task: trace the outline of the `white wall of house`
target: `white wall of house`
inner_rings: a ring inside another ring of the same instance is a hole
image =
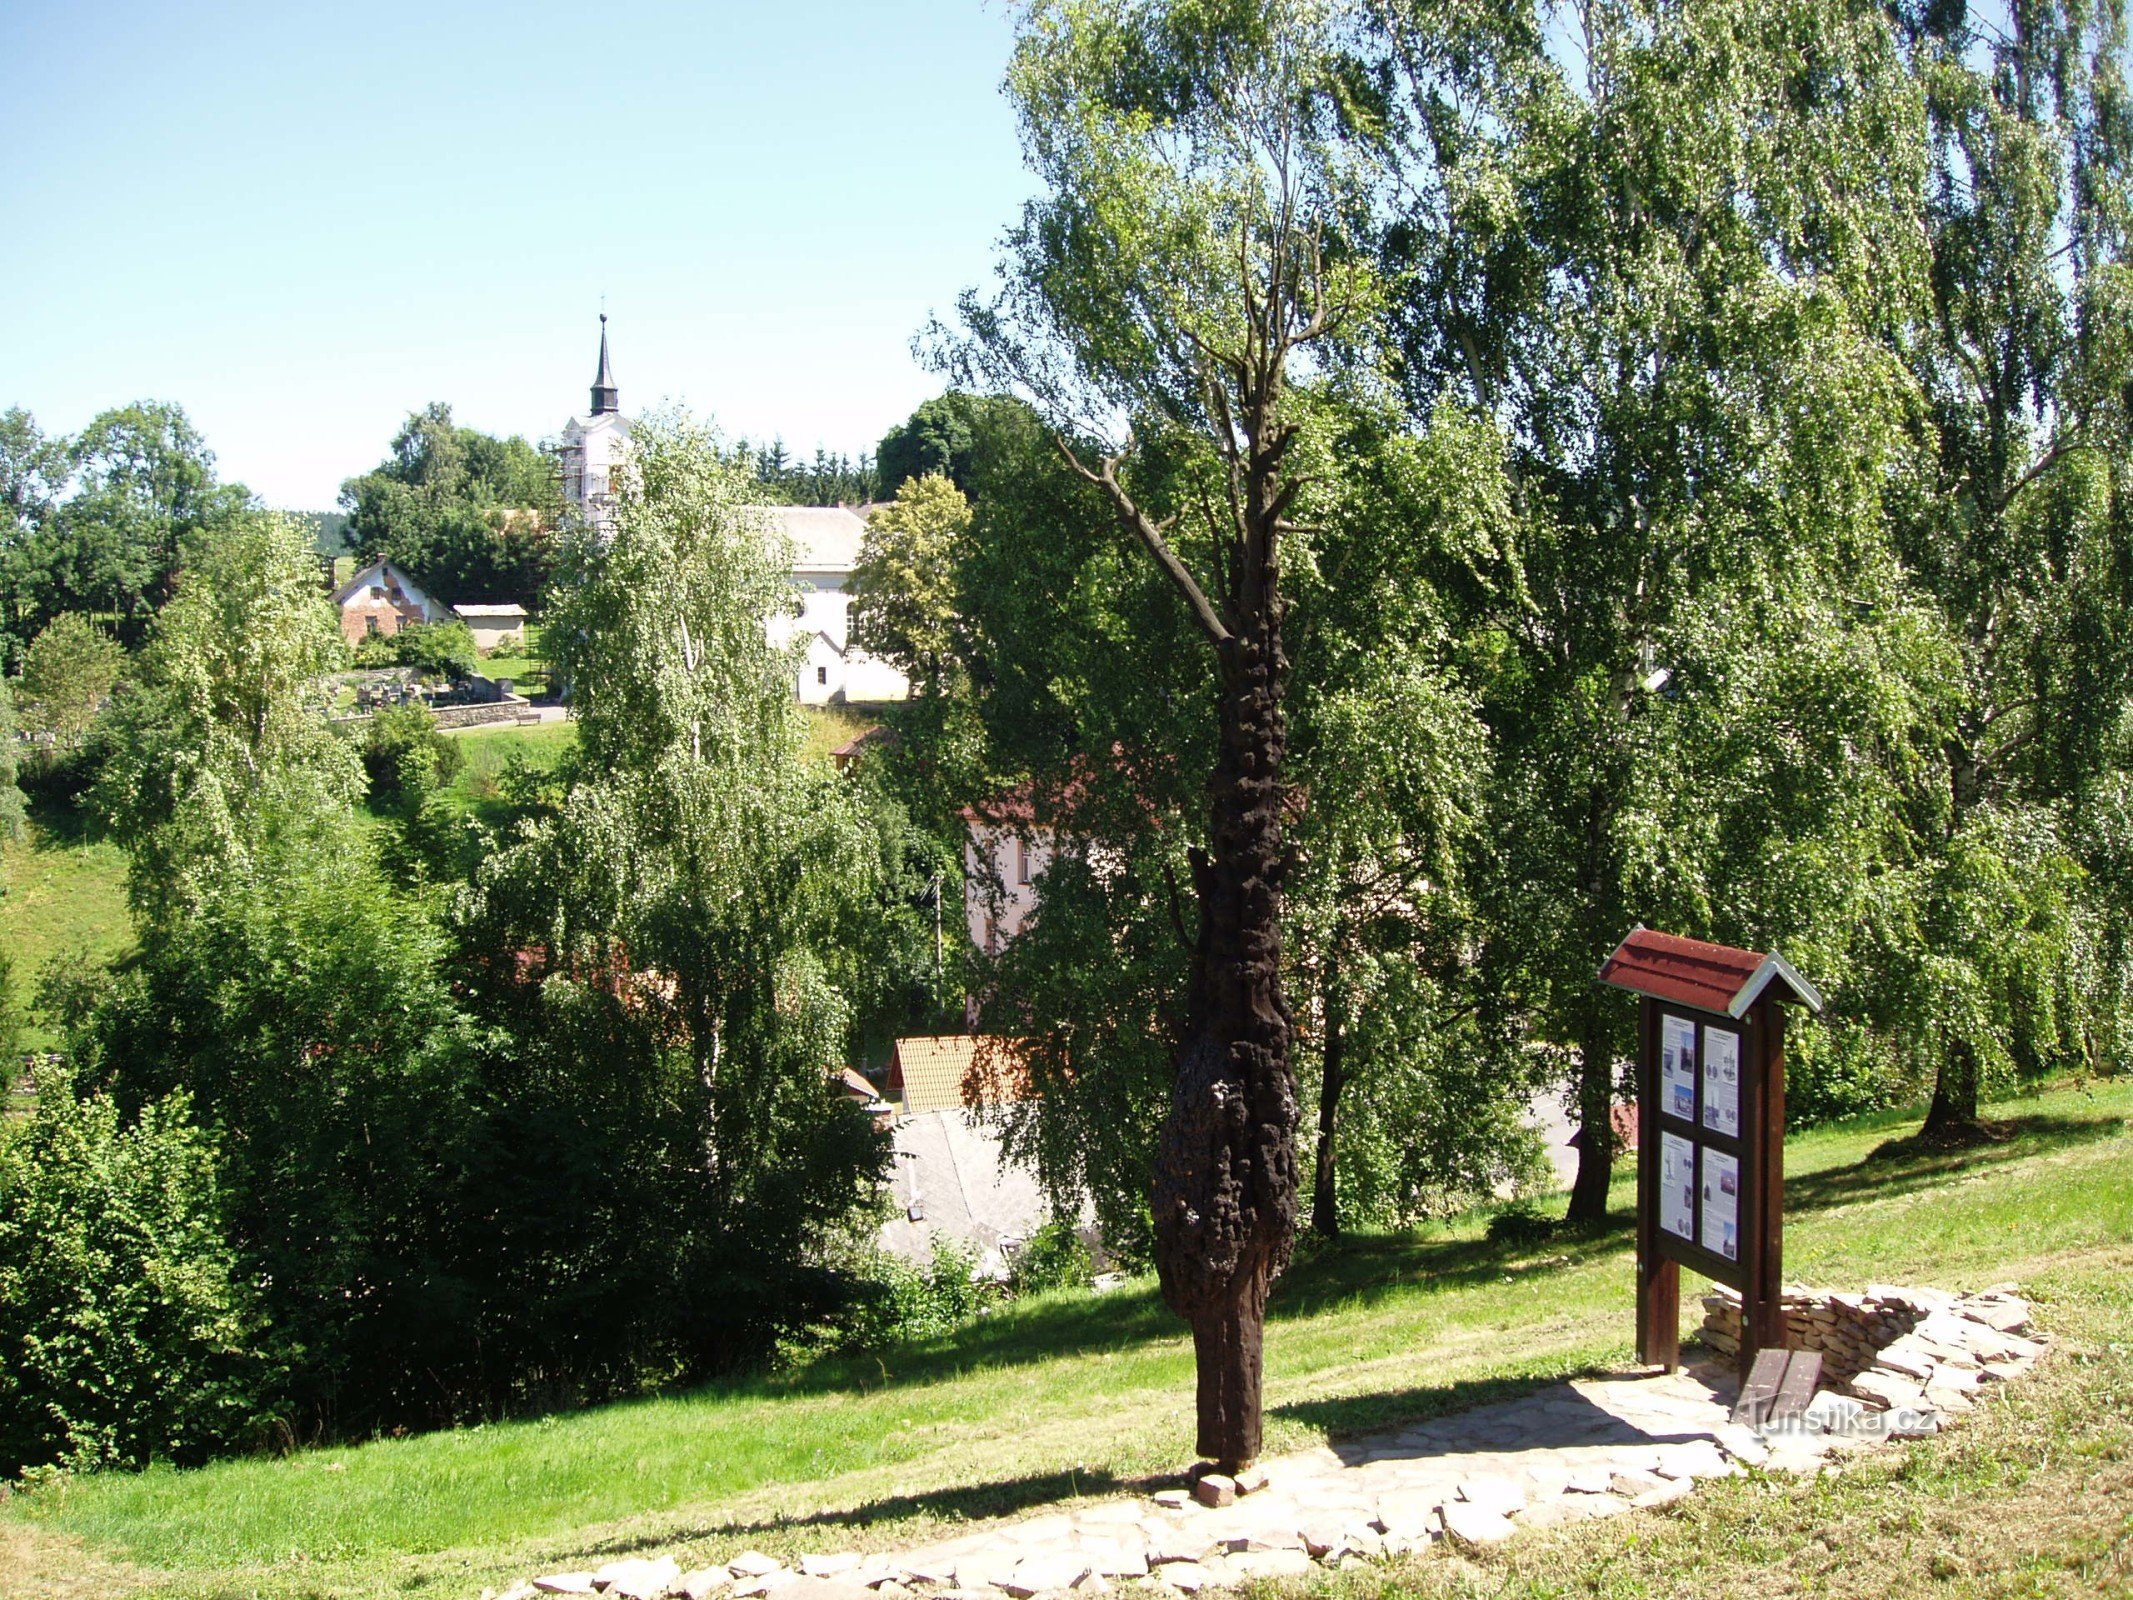
[[[972,940],[988,955],[997,954],[1006,942],[1019,935],[1038,903],[1038,882],[1053,853],[1051,835],[1048,829],[1029,827],[1019,831],[1006,825],[968,818],[965,852],[966,919]]]

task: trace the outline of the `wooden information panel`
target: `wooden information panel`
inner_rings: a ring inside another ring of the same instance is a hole
[[[1743,1306],[1740,1369],[1744,1379],[1758,1349],[1783,1347],[1782,1266],[1785,1001],[1820,1007],[1820,996],[1779,957],[1639,930],[1625,940],[1601,971],[1601,981],[1640,994],[1638,1077],[1637,1343],[1641,1362],[1672,1368],[1679,1362],[1680,1268],[1685,1265],[1740,1292]]]

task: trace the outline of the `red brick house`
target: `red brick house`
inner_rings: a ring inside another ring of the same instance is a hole
[[[346,641],[356,646],[370,635],[393,635],[405,627],[449,621],[450,610],[420,589],[392,563],[380,560],[363,568],[332,596]]]

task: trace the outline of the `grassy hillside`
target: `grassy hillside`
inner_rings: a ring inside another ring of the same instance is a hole
[[[16,978],[27,996],[43,966],[55,955],[85,953],[92,960],[107,960],[128,948],[133,934],[125,899],[126,856],[113,844],[90,837],[77,817],[40,807],[33,811],[25,839],[0,845],[0,882],[7,886],[0,898],[0,946],[12,960]],[[53,1042],[45,1030],[33,1026],[28,1048],[44,1048]]]
[[[1191,1350],[1144,1280],[1107,1296],[1057,1296],[1016,1306],[954,1337],[648,1402],[197,1470],[95,1478],[35,1492],[0,1510],[0,1595],[338,1596],[473,1595],[535,1566],[655,1543],[692,1542],[707,1558],[749,1543],[772,1551],[907,1546],[950,1524],[1125,1485],[1182,1466],[1190,1438]],[[1788,1148],[1788,1276],[1839,1286],[1884,1280],[1964,1287],[2020,1278],[2067,1335],[2035,1415],[2013,1405],[1914,1458],[1943,1464],[1799,1492],[1921,1497],[1926,1506],[2041,1493],[2064,1523],[2066,1492],[2036,1474],[2065,1453],[2046,1448],[2097,1408],[2097,1385],[2133,1399],[2133,1355],[2119,1342],[2085,1365],[2077,1354],[2133,1310],[2133,1082],[2061,1090],[1994,1109],[2013,1129],[2007,1143],[1960,1155],[1874,1154],[1903,1121],[1883,1116],[1796,1137]],[[1268,1340],[1269,1452],[1464,1407],[1535,1382],[1628,1361],[1632,1326],[1627,1218],[1602,1237],[1491,1244],[1478,1217],[1404,1236],[1359,1238],[1307,1253],[1278,1289]],[[1719,1570],[1764,1548],[1741,1531],[1795,1490],[1741,1483],[1713,1490],[1680,1520],[1737,1518],[1722,1547],[1670,1544],[1611,1525],[1520,1539],[1486,1571],[1481,1593],[1741,1593]],[[1905,1593],[1923,1555],[1905,1543],[1899,1569],[1884,1538],[1869,1568],[1815,1592]],[[2131,1497],[2122,1408],[2096,1444]],[[2082,1522],[2058,1541],[2083,1550],[2107,1535]],[[1423,1587],[1449,1581],[1441,1559],[1402,1580]],[[2124,1517],[2133,1500],[2103,1500],[2093,1515]],[[1878,1529],[1886,1508],[1877,1500],[1856,1512]],[[1594,1563],[1627,1575],[1587,1584]],[[1827,1570],[1836,1546],[1809,1551]]]

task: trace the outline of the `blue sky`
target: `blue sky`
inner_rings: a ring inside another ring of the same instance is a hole
[[[407,410],[440,399],[472,426],[542,438],[587,404],[604,291],[624,409],[679,399],[733,433],[857,453],[942,384],[910,358],[910,334],[990,271],[993,243],[1029,191],[1000,84],[1011,24],[996,0],[700,0],[695,4],[298,4],[0,6],[0,273],[10,313],[0,348],[0,406],[25,405],[49,431],[74,431],[99,409],[141,397],[181,402],[233,477],[282,507],[327,508],[341,480],[376,463]]]

